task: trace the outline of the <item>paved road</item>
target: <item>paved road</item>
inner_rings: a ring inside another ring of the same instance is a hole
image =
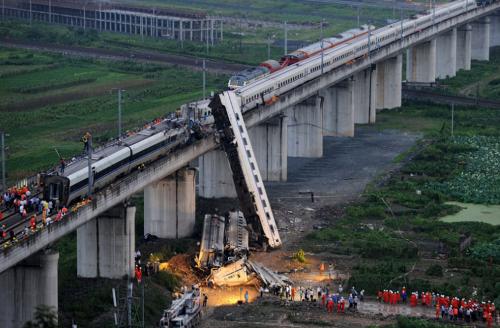
[[[0,39],[0,45],[5,47],[18,48],[40,51],[58,53],[71,56],[121,60],[134,60],[140,62],[161,64],[168,65],[176,65],[195,70],[202,70],[202,59],[196,57],[171,54],[148,50],[123,50],[125,51],[76,46],[47,43],[32,41],[27,41],[4,39]],[[206,68],[208,72],[230,74],[244,69],[248,67],[247,65],[218,61],[210,59],[206,61]]]

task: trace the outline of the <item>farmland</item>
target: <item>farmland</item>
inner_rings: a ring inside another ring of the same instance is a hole
[[[125,129],[135,128],[152,119],[166,114],[186,102],[199,99],[201,95],[202,78],[201,73],[189,72],[174,68],[126,62],[104,62],[92,60],[71,59],[61,56],[30,52],[22,50],[0,49],[0,74],[2,74],[0,86],[0,127],[10,135],[7,140],[8,150],[7,170],[9,182],[57,164],[58,158],[55,147],[65,159],[81,152],[80,138],[87,130],[93,132],[95,141],[102,142],[116,135],[117,105],[116,88],[126,89],[123,101],[123,123]],[[208,90],[215,90],[224,87],[227,77],[208,75]]]

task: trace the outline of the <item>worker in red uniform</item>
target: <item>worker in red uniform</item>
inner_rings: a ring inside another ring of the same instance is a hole
[[[346,302],[344,298],[342,297],[341,296],[340,302],[341,306],[340,309],[343,314],[345,311],[345,302]]]
[[[383,291],[379,290],[377,296],[377,300],[380,302],[384,301],[383,300]]]
[[[331,298],[329,298],[327,304],[327,312],[329,313],[333,313],[334,305],[333,299]]]
[[[321,302],[323,308],[325,306],[326,298],[326,293],[323,293],[321,297]],[[332,302],[333,303],[333,299]],[[333,304],[331,305],[333,306]],[[330,299],[331,301],[331,298]]]
[[[135,272],[135,276],[136,278],[138,283],[141,283],[142,279],[142,272],[141,268],[137,265],[136,264]]]
[[[30,226],[32,231],[35,231],[36,229],[36,220],[34,215],[33,215],[30,220]]]
[[[411,307],[415,307],[417,304],[417,297],[415,293],[412,293],[411,297],[410,295],[410,305]]]

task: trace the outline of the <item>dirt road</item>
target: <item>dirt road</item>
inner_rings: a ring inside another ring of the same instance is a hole
[[[60,53],[69,56],[92,58],[120,60],[132,60],[140,62],[161,64],[166,65],[176,65],[198,71],[202,70],[202,59],[190,56],[175,55],[151,50],[136,50],[132,49],[125,51],[86,47],[56,44],[40,42],[5,39],[0,39],[1,46],[15,48],[19,48],[47,52]],[[213,73],[230,74],[244,69],[249,66],[239,64],[213,60],[209,59],[206,62],[206,70]]]

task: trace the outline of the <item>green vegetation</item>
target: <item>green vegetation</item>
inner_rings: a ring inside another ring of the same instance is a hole
[[[478,96],[483,98],[500,99],[500,47],[495,47],[490,49],[490,61],[472,61],[472,69],[468,71],[462,70],[458,71],[456,76],[452,78],[444,79],[439,82],[443,91],[448,93],[459,94],[474,97]]]
[[[406,104],[400,110],[384,111],[377,118],[381,129],[390,128],[424,132],[424,138],[418,143],[410,160],[398,159],[403,164],[400,172],[383,181],[367,187],[362,202],[348,205],[343,215],[332,220],[331,226],[310,234],[304,244],[306,250],[350,255],[358,259],[352,269],[349,285],[361,286],[369,293],[375,293],[378,289],[399,288],[404,285],[411,290],[433,290],[448,294],[469,296],[473,285],[477,286],[481,297],[494,299],[500,296],[500,292],[494,288],[500,269],[497,257],[497,245],[500,234],[500,227],[478,222],[461,222],[457,224],[442,222],[441,217],[458,211],[458,206],[446,204],[449,200],[465,199],[500,204],[497,194],[500,188],[497,153],[500,134],[500,118],[497,111],[477,108],[456,108],[455,137],[451,137],[450,124],[450,109],[445,106],[429,106],[421,104]],[[461,240],[470,235],[472,242],[471,247],[462,252],[460,248]],[[473,175],[482,185],[473,185]],[[449,260],[441,260],[440,254],[445,255]],[[457,181],[465,185],[461,190]]]
[[[296,253],[293,254],[293,259],[301,263],[305,263],[306,261],[305,253],[303,249],[299,249]]]
[[[62,56],[0,48],[0,72],[10,71],[8,75],[3,77],[0,86],[0,127],[10,135],[7,139],[8,150],[7,171],[11,182],[57,164],[58,158],[55,148],[66,158],[71,158],[81,152],[82,146],[79,140],[87,130],[93,134],[95,143],[103,142],[115,136],[116,132],[117,108],[116,88],[126,88],[123,101],[123,124],[125,129],[136,128],[153,119],[164,115],[174,110],[182,104],[201,98],[201,90],[202,78],[201,73],[156,65],[127,62],[111,62],[66,58]],[[208,89],[219,90],[225,85],[227,77],[208,75],[207,83]]]
[[[55,311],[49,307],[42,305],[37,307],[35,311],[34,320],[26,322],[22,328],[57,328],[57,315]]]

